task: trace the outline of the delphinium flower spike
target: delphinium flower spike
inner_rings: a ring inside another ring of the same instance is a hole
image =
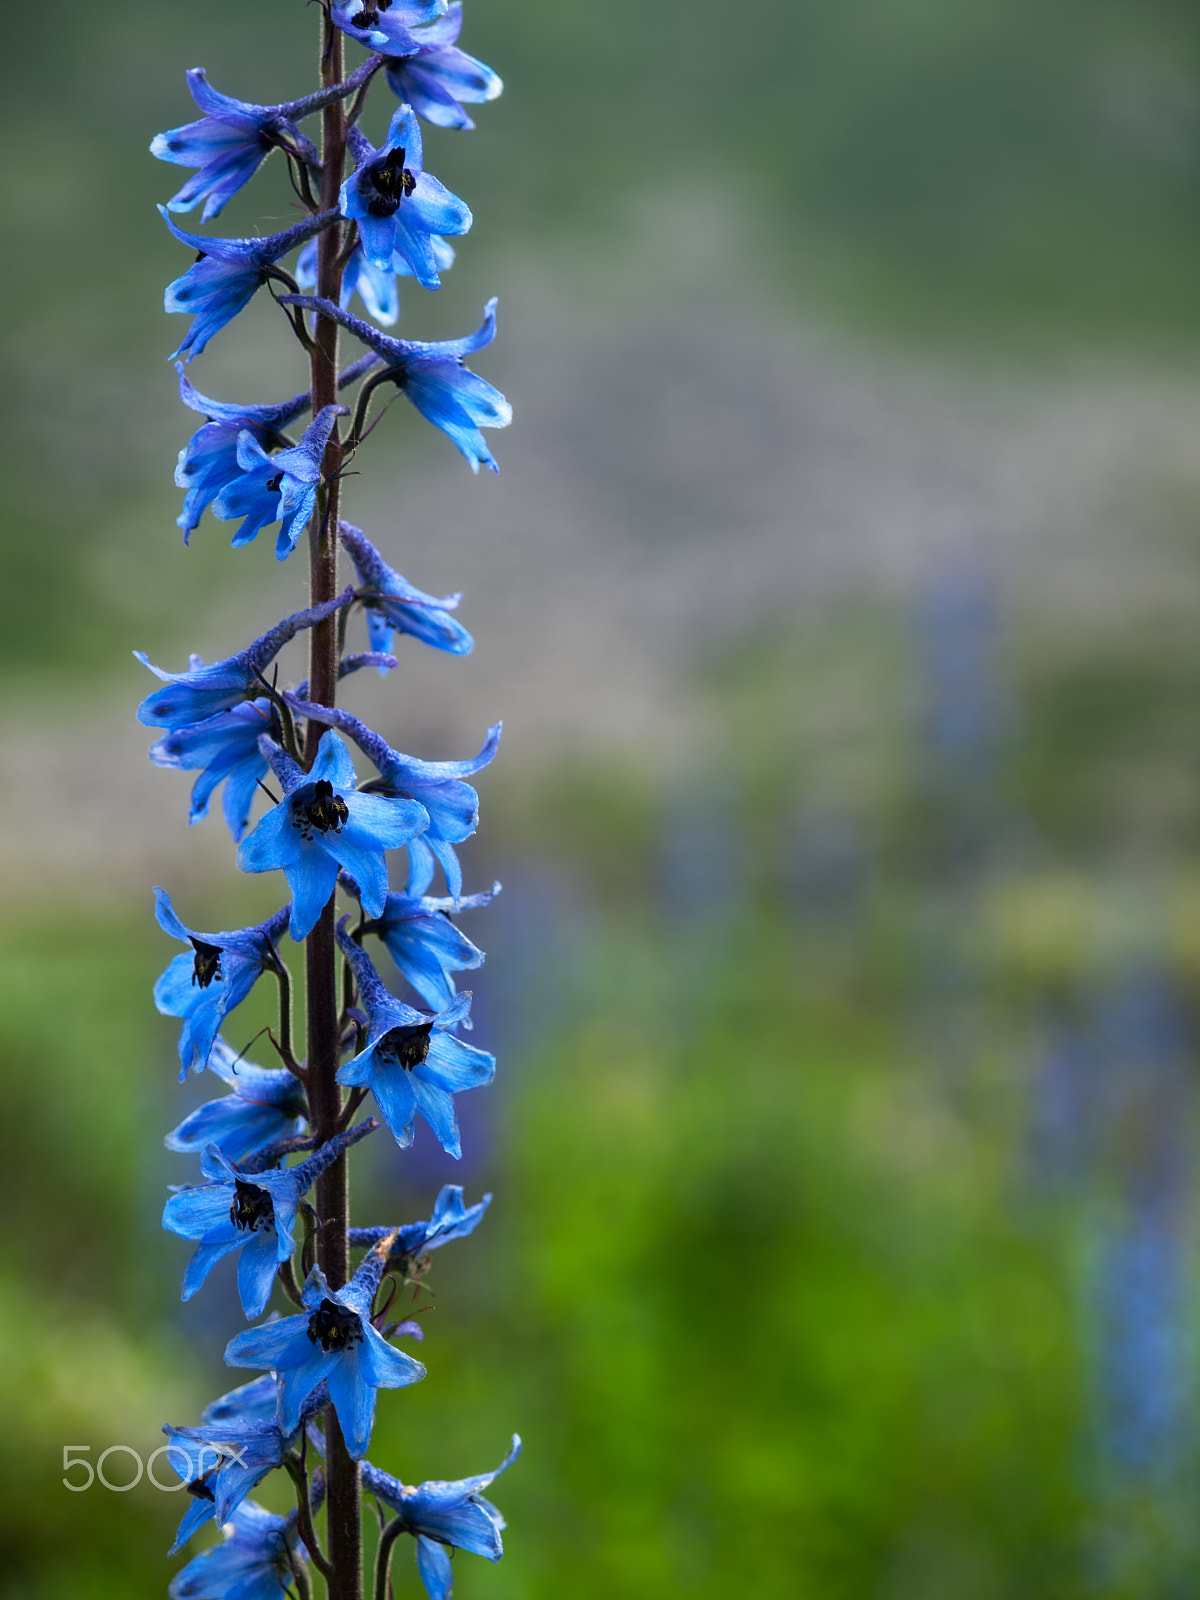
[[[389,1340],[424,1337],[418,1321],[388,1316],[399,1285],[418,1291],[433,1251],[474,1231],[490,1203],[488,1194],[468,1206],[458,1185],[445,1185],[427,1219],[397,1227],[352,1227],[348,1177],[352,1149],[376,1119],[350,1124],[369,1091],[400,1146],[412,1143],[418,1111],[447,1151],[459,1156],[454,1094],[492,1081],[494,1058],[463,1042],[471,996],[455,992],[455,974],[479,967],[484,954],[451,919],[495,894],[463,895],[457,847],[476,830],[479,798],[467,780],[492,761],[501,728],[491,728],[478,757],[458,762],[425,762],[404,755],[334,704],[349,674],[374,666],[385,674],[397,666],[391,647],[405,635],[452,657],[466,655],[473,641],[454,615],[460,596],[438,597],[410,585],[380,549],[340,513],[374,393],[390,382],[456,444],[474,468],[494,465],[480,428],[507,425],[508,402],[463,364],[495,336],[494,302],[468,338],[434,342],[392,338],[353,317],[354,294],[380,324],[396,323],[400,276],[433,290],[471,223],[470,208],[425,171],[420,121],[466,129],[466,109],[499,92],[500,78],[457,46],[463,8],[446,0],[323,0],[319,81],[309,94],[265,105],[213,89],[201,68],[186,79],[200,115],[154,139],[156,157],[193,170],[160,212],[172,234],[197,258],[166,290],[166,309],[193,319],[176,355],[180,399],[201,420],[178,456],[179,524],[186,544],[207,510],[237,525],[232,543],[245,546],[273,524],[280,560],[308,531],[309,602],[232,656],[171,673],[138,658],[163,682],[138,707],[142,725],[158,730],[150,760],[195,775],[188,821],[199,821],[218,790],[245,873],[283,872],[290,903],[261,921],[213,934],[183,924],[164,889],[156,891],[158,920],[183,945],[153,989],[163,1014],[178,1018],[181,1077],[208,1068],[227,1091],[193,1109],[164,1140],[181,1158],[199,1158],[198,1180],[172,1186],[163,1224],[196,1246],[182,1281],[187,1300],[215,1265],[235,1256],[243,1312],[261,1317],[276,1290],[299,1307],[238,1334],[225,1347],[229,1363],[263,1373],[205,1408],[198,1427],[167,1427],[168,1457],[188,1495],[174,1550],[212,1522],[225,1542],[202,1551],[174,1576],[171,1600],[276,1600],[284,1591],[311,1600],[310,1561],[325,1581],[328,1600],[362,1600],[362,1488],[359,1465],[370,1443],[377,1393],[424,1377],[424,1367]],[[482,1494],[496,1474],[412,1487],[369,1464],[361,1471],[395,1515],[379,1547],[413,1534],[418,1567],[430,1596],[449,1600],[451,1550],[499,1556],[502,1518]],[[269,403],[211,399],[190,382],[188,366],[265,285],[282,311],[279,326],[290,350],[302,347],[309,367],[288,398]],[[215,219],[276,149],[283,154],[299,214],[293,224],[261,238],[218,238],[184,230],[172,214]],[[231,1039],[229,1017],[267,973],[278,1001],[278,1023],[259,1030],[273,1045],[278,1065],[254,1065]],[[400,101],[378,146],[359,130],[372,86],[386,82]],[[361,943],[373,936],[429,1011],[391,997]],[[295,1511],[274,1515],[247,1497],[272,1471],[284,1470],[295,1486]],[[302,1037],[295,1018],[283,933],[306,942]],[[280,684],[282,648],[302,634],[309,664]],[[365,353],[342,366],[337,339],[340,324],[365,342]],[[407,884],[389,883],[388,852],[407,851]],[[377,769],[360,783],[344,733]],[[370,649],[347,637],[357,608],[365,618]],[[358,582],[339,591],[340,551],[349,554]],[[370,53],[347,72],[343,43],[349,37]],[[358,913],[353,936],[336,903],[339,888]],[[440,864],[446,898],[426,893]]]

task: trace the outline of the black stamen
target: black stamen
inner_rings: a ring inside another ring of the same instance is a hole
[[[214,980],[222,979],[221,962],[223,954],[222,948],[192,937],[191,942],[195,952],[193,968],[192,985],[206,989]]]
[[[310,1315],[307,1331],[308,1338],[314,1343],[319,1343],[326,1353],[345,1350],[361,1340],[363,1336],[361,1320],[359,1316],[335,1301],[325,1297],[318,1308]]]
[[[394,1027],[376,1044],[376,1056],[399,1065],[410,1072],[427,1058],[432,1027],[432,1022],[418,1025]]]
[[[378,23],[378,11],[374,9],[362,9],[351,18],[351,25],[360,28],[372,28]],[[390,0],[386,0],[386,4],[390,4]]]
[[[402,146],[389,151],[385,160],[370,169],[369,180],[377,195],[368,202],[368,213],[381,218],[393,215],[402,200],[412,194],[416,181],[412,173],[404,164],[406,152]]]
[[[282,482],[283,473],[281,472],[276,474],[268,481],[265,486],[268,491],[274,492],[279,490]]]
[[[238,1178],[235,1182],[235,1198],[230,1209],[230,1220],[236,1228],[252,1232],[273,1227],[273,1207],[270,1193]]]
[[[291,795],[292,825],[299,830],[306,842],[311,841],[314,829],[320,833],[339,832],[348,819],[349,813],[345,800],[334,791],[330,782],[322,778],[314,785],[308,785]]]

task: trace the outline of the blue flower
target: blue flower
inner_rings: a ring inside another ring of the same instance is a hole
[[[502,92],[503,82],[492,69],[456,47],[462,24],[462,4],[455,0],[440,19],[420,31],[421,49],[416,55],[388,62],[387,81],[400,100],[409,103],[419,115],[437,126],[470,130],[476,126],[463,108],[464,103],[481,103],[493,100]]]
[[[381,938],[398,969],[423,999],[437,1011],[451,1005],[457,990],[451,972],[476,969],[484,963],[484,953],[451,922],[451,913],[490,905],[501,886],[497,881],[492,890],[456,899],[389,893],[382,915],[366,923],[363,931]],[[344,887],[354,893],[358,886],[343,878]],[[464,1027],[470,1027],[469,1019],[464,1019]]]
[[[273,405],[244,405],[214,401],[196,391],[186,376],[183,364],[176,362],[183,403],[207,419],[204,425],[193,434],[179,455],[174,483],[187,491],[177,524],[183,529],[185,545],[199,523],[205,509],[228,483],[239,477],[243,470],[237,459],[239,434],[249,431],[263,448],[286,448],[291,443],[281,432],[308,408],[311,398],[308,391]],[[379,360],[373,353],[353,364],[339,376],[339,389],[356,381]],[[316,240],[310,242],[315,254]]]
[[[402,1148],[413,1143],[416,1113],[420,1113],[445,1151],[457,1160],[462,1156],[453,1094],[491,1083],[495,1072],[495,1057],[458,1039],[452,1031],[468,1014],[471,994],[461,993],[450,1007],[435,1015],[416,1010],[393,998],[382,983],[370,958],[345,932],[345,918],[338,927],[338,939],[357,979],[359,1002],[368,1017],[368,1046],[338,1070],[337,1081],[345,1086],[370,1088],[390,1131]]]
[[[201,1288],[215,1263],[239,1249],[238,1293],[247,1319],[261,1316],[269,1301],[278,1267],[291,1259],[295,1249],[293,1229],[300,1201],[318,1177],[343,1151],[378,1126],[372,1118],[355,1128],[334,1136],[304,1161],[286,1169],[249,1174],[236,1168],[213,1143],[204,1148],[201,1171],[211,1180],[207,1185],[178,1187],[165,1204],[162,1221],[165,1229],[198,1244],[184,1275],[181,1298],[186,1302]]]
[[[249,429],[238,436],[237,461],[242,474],[226,484],[212,502],[215,515],[223,520],[244,518],[231,543],[236,549],[252,541],[262,527],[280,521],[275,554],[280,561],[290,555],[314,511],[325,449],[337,417],[347,413],[341,405],[328,405],[312,420],[298,445],[269,455]]]
[[[262,923],[232,932],[198,933],[181,923],[165,890],[155,888],[156,918],[165,932],[191,946],[191,951],[173,958],[154,986],[154,1000],[161,1014],[183,1019],[179,1042],[180,1082],[186,1078],[189,1067],[196,1072],[204,1070],[224,1018],[244,1000],[263,971],[278,970],[276,947],[288,922],[287,906]]]
[[[461,896],[462,880],[461,867],[453,846],[471,836],[478,826],[478,797],[475,790],[462,780],[487,766],[495,756],[503,724],[498,723],[489,728],[479,755],[464,761],[425,762],[396,751],[358,719],[344,710],[311,704],[287,693],[284,698],[296,713],[339,728],[355,741],[380,772],[379,788],[420,801],[429,816],[428,828],[409,844],[410,870],[406,893],[411,896],[423,895],[432,880],[435,859],[443,868],[451,896],[457,902]],[[364,907],[371,916],[380,915],[363,900]]]
[[[284,1518],[270,1513],[249,1499],[239,1505],[229,1518],[225,1542],[201,1553],[179,1571],[168,1586],[169,1600],[279,1600],[294,1582],[293,1563],[300,1564],[306,1560],[297,1529],[298,1515],[295,1509]]]
[[[430,342],[400,340],[384,334],[320,297],[280,295],[280,302],[322,312],[355,334],[381,357],[386,369],[371,381],[393,381],[424,417],[449,436],[475,472],[482,465],[499,470],[479,430],[483,427],[506,427],[512,420],[511,406],[498,390],[463,365],[463,357],[490,344],[495,337],[495,299],[488,302],[480,329],[462,339]]]
[[[274,1375],[268,1373],[218,1398],[202,1411],[202,1425],[194,1428],[162,1427],[168,1438],[167,1458],[192,1500],[184,1514],[169,1554],[174,1554],[210,1519],[225,1523],[235,1509],[268,1473],[281,1465],[292,1440],[285,1437],[276,1422],[278,1391]],[[306,1417],[316,1413],[315,1394],[306,1407]]]
[[[350,555],[361,583],[370,593],[358,595],[365,605],[371,648],[383,652],[391,651],[394,632],[398,631],[412,636],[438,649],[458,655],[469,653],[473,647],[473,638],[449,612],[460,604],[461,593],[438,598],[417,589],[385,562],[379,552],[358,528],[340,520],[338,530],[342,544]]]
[[[330,7],[330,16],[335,26],[367,48],[387,56],[406,56],[421,49],[420,36],[411,30],[440,16],[446,10],[446,0],[386,0],[382,6],[375,0],[338,0]]]
[[[188,823],[194,824],[207,815],[209,799],[217,786],[224,781],[223,810],[234,841],[240,841],[249,825],[251,807],[260,783],[268,771],[268,762],[257,741],[264,732],[279,738],[279,716],[265,695],[193,724],[169,731],[150,748],[150,761],[164,769],[200,771],[192,792]],[[339,663],[339,679],[366,666],[375,666],[384,674],[397,665],[394,656],[378,652],[358,652],[345,655]]]
[[[473,222],[469,208],[423,169],[423,149],[419,124],[411,107],[402,104],[393,115],[385,143],[376,149],[355,129],[351,130],[351,149],[357,163],[355,171],[342,183],[340,205],[343,215],[356,221],[366,260],[378,271],[390,271],[395,254],[407,262],[421,286],[435,290],[440,284],[432,237],[463,235]]]
[[[248,827],[251,807],[260,781],[269,767],[257,744],[262,733],[279,734],[278,717],[266,696],[241,704],[204,720],[167,733],[150,748],[149,756],[156,766],[179,770],[201,770],[193,787],[188,822],[194,824],[207,815],[209,800],[219,783],[226,782],[223,799],[224,816],[236,842],[240,840]]]
[[[381,1227],[349,1229],[349,1243],[352,1248],[375,1246],[386,1236],[392,1239],[387,1265],[410,1259],[447,1243],[468,1236],[476,1229],[493,1197],[486,1193],[481,1201],[469,1207],[464,1205],[462,1186],[445,1184],[438,1194],[430,1220],[402,1226],[398,1230]]]
[[[425,1377],[423,1365],[387,1343],[371,1322],[371,1308],[393,1240],[389,1234],[369,1251],[347,1285],[339,1290],[331,1289],[319,1267],[312,1269],[301,1293],[306,1312],[265,1324],[237,1335],[226,1348],[225,1359],[231,1365],[275,1370],[279,1384],[278,1424],[286,1435],[299,1425],[304,1401],[320,1383],[326,1382],[350,1456],[360,1460],[368,1449],[378,1388],[402,1388]]]
[[[338,598],[289,615],[237,654],[206,666],[193,654],[188,672],[169,673],[151,664],[144,652],[134,651],[135,657],[168,686],[149,695],[137,709],[137,720],[145,726],[175,730],[195,724],[237,705],[240,701],[256,697],[261,687],[259,676],[279,652],[297,633],[316,624],[353,600],[353,588],[348,588]]]
[[[244,872],[284,871],[293,897],[290,927],[293,938],[301,940],[311,932],[335,888],[339,867],[348,871],[361,886],[364,906],[372,916],[383,910],[387,892],[386,850],[406,844],[429,823],[424,808],[412,800],[355,792],[356,775],[346,746],[331,730],[322,736],[313,768],[307,773],[265,735],[261,746],[285,791],[285,799],[261,819],[239,848],[238,863]]]
[[[396,276],[413,276],[413,269],[405,258],[396,251],[388,268],[377,268],[368,261],[360,240],[350,252],[343,273],[340,301],[341,309],[348,310],[356,291],[369,314],[384,326],[394,325],[399,315],[399,296]],[[317,284],[318,251],[315,239],[305,246],[296,261],[295,278],[302,288],[315,288]],[[454,248],[441,235],[431,235],[429,240],[435,268],[440,273],[453,265],[455,258]]]
[[[264,1069],[239,1058],[221,1036],[215,1038],[208,1057],[208,1068],[229,1085],[235,1092],[197,1107],[163,1140],[167,1148],[178,1153],[199,1153],[211,1142],[232,1162],[243,1162],[288,1139],[301,1135],[306,1130],[306,1098],[302,1085],[288,1069]]]
[[[502,1514],[482,1493],[519,1457],[522,1447],[520,1437],[514,1434],[509,1454],[494,1471],[455,1481],[428,1481],[412,1488],[365,1461],[362,1468],[362,1488],[393,1509],[402,1520],[404,1531],[415,1536],[418,1569],[430,1600],[448,1600],[452,1592],[452,1569],[447,1547],[465,1550],[497,1562],[503,1554],[501,1533],[506,1524]]]
[[[158,208],[174,237],[198,252],[198,259],[187,272],[167,286],[164,310],[194,315],[194,322],[173,356],[183,356],[187,364],[203,351],[210,339],[248,304],[255,293],[267,280],[278,261],[319,232],[339,221],[336,209],[314,215],[288,229],[263,239],[219,239],[185,232],[177,226],[164,206]]]

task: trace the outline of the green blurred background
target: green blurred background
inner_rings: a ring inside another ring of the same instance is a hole
[[[749,1595],[828,1600],[1149,1600],[1197,1593],[1195,1068],[1200,984],[1200,481],[1192,439],[1200,422],[1200,21],[1170,0],[856,0],[810,5],[469,0],[464,45],[498,68],[508,87],[472,135],[429,132],[426,161],[476,212],[441,294],[405,293],[401,331],[419,338],[462,333],[499,292],[501,337],[478,367],[514,399],[518,422],[494,442],[502,475],[473,481],[447,442],[395,407],[349,481],[349,512],[423,588],[461,589],[477,652],[463,663],[404,649],[401,673],[354,694],[395,743],[424,756],[464,755],[497,713],[508,723],[468,859],[468,888],[505,880],[498,903],[464,925],[486,949],[475,1038],[501,1057],[497,1086],[464,1102],[465,1160],[371,1150],[361,1221],[415,1219],[446,1180],[497,1194],[484,1227],[437,1258],[422,1385],[383,1402],[372,1457],[411,1480],[485,1470],[520,1429],[527,1453],[495,1491],[511,1525],[504,1563],[457,1562],[462,1597]],[[168,667],[222,654],[301,601],[300,562],[277,568],[267,538],[235,554],[211,518],[181,550],[172,459],[191,430],[165,360],[184,324],[160,313],[162,286],[186,264],[151,209],[179,180],[145,153],[152,134],[189,118],[182,69],[201,63],[224,91],[269,101],[310,83],[316,13],[298,4],[64,4],[6,18],[4,341],[0,1048],[5,1070],[3,1596],[18,1600],[162,1593],[178,1501],[151,1488],[64,1490],[63,1445],[153,1447],[232,1381],[219,1352],[240,1321],[229,1274],[181,1309],[176,1288],[187,1248],[158,1229],[164,1185],[192,1175],[160,1138],[209,1088],[175,1084],[174,1029],[152,1012],[149,985],[173,950],[151,921],[149,885],[164,882],[193,926],[230,926],[274,908],[274,885],[239,879],[217,820],[186,830],[186,782],[146,768],[135,647]],[[205,393],[260,401],[293,392],[299,364],[269,306],[256,303],[191,371]],[[270,167],[216,231],[272,231],[289,215],[282,174]],[[397,1595],[419,1592],[408,1551],[397,1562]]]

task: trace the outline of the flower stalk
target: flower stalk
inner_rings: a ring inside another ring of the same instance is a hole
[[[366,1460],[378,1393],[422,1380],[426,1369],[393,1341],[424,1337],[414,1319],[387,1322],[397,1283],[422,1279],[434,1248],[475,1230],[491,1197],[466,1207],[460,1187],[443,1187],[427,1223],[351,1227],[350,1148],[383,1125],[401,1148],[411,1145],[419,1116],[450,1155],[461,1155],[454,1096],[493,1081],[494,1058],[457,1036],[469,1026],[470,993],[457,994],[452,973],[479,966],[484,955],[450,919],[488,904],[497,890],[466,895],[456,849],[478,826],[478,797],[466,781],[495,757],[498,723],[474,759],[432,763],[405,755],[335,703],[339,679],[366,666],[392,671],[397,638],[463,656],[473,640],[451,613],[462,596],[437,597],[409,583],[341,512],[342,480],[375,387],[389,381],[477,467],[496,465],[478,430],[508,423],[508,402],[462,362],[494,337],[493,305],[477,335],[437,343],[387,338],[347,309],[356,293],[377,321],[396,322],[400,275],[435,290],[454,255],[444,236],[468,231],[471,212],[425,169],[418,116],[440,127],[472,128],[464,107],[500,92],[494,72],[456,48],[462,8],[439,0],[396,0],[379,12],[323,1],[318,89],[278,105],[255,105],[218,92],[199,68],[187,76],[201,119],[157,136],[152,153],[196,172],[161,211],[173,234],[197,252],[192,266],[167,289],[166,309],[193,315],[177,363],[182,401],[204,420],[181,453],[176,482],[188,492],[179,522],[187,542],[205,515],[237,521],[236,548],[277,522],[276,558],[287,560],[307,529],[310,603],[228,659],[169,673],[138,710],[141,722],[164,731],[150,752],[155,765],[196,773],[189,821],[201,822],[217,789],[244,872],[284,874],[290,902],[253,927],[201,934],[182,922],[165,890],[156,891],[159,924],[183,946],[154,987],[158,1010],[180,1020],[180,1074],[215,1072],[231,1092],[196,1109],[166,1138],[169,1149],[201,1158],[202,1182],[176,1185],[163,1211],[164,1226],[195,1246],[183,1278],[184,1299],[198,1293],[221,1258],[236,1257],[241,1306],[253,1326],[229,1339],[225,1361],[263,1374],[206,1407],[199,1428],[168,1428],[170,1461],[191,1492],[175,1549],[212,1519],[227,1539],[190,1560],[170,1585],[173,1600],[291,1590],[310,1600],[314,1567],[330,1600],[363,1600],[362,1481],[400,1513],[386,1531],[383,1584],[400,1534],[412,1534],[418,1571],[431,1600],[448,1600],[453,1547],[499,1558],[501,1517],[478,1493],[496,1474],[410,1488]],[[309,388],[273,405],[210,401],[190,384],[185,369],[264,286],[307,354]],[[307,218],[270,238],[231,240],[183,231],[170,215],[200,206],[206,224],[277,150]],[[256,1067],[221,1036],[230,1015],[266,972],[278,983],[277,1068]],[[373,86],[399,96],[384,146],[373,147],[356,126]],[[294,1477],[298,1502],[287,1518],[268,1514],[247,1495],[275,1469]],[[298,1041],[284,934],[305,946],[304,1040]],[[307,632],[308,678],[280,686],[280,651]],[[414,1002],[394,996],[362,943],[376,938]],[[339,543],[344,543],[360,582],[339,591]],[[389,853],[408,856],[403,892],[391,888]],[[343,330],[366,349],[343,369],[339,357]],[[348,649],[352,615],[365,622],[369,649]],[[347,76],[346,39],[369,52]],[[382,1115],[350,1126],[369,1097]],[[320,116],[319,149],[300,124]],[[361,775],[343,732],[374,771]],[[441,872],[446,896],[426,893]],[[310,1476],[309,1446],[324,1458]]]

